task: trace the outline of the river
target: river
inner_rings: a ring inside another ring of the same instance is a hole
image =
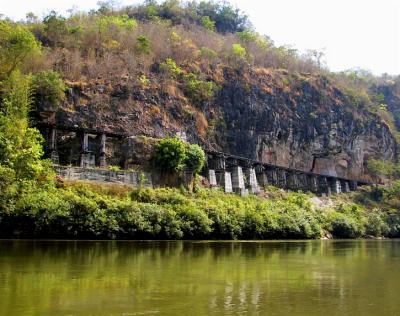
[[[101,315],[107,316],[122,315],[320,315],[400,315],[400,240],[301,241],[235,242],[183,242],[79,241],[25,241],[5,240],[0,242],[0,316]]]

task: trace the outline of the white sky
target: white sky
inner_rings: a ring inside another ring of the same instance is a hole
[[[271,37],[277,45],[291,45],[300,50],[310,49],[325,50],[327,64],[331,70],[338,71],[358,67],[371,70],[375,74],[387,73],[392,74],[400,74],[400,0],[253,0],[229,0],[248,14],[256,30]],[[51,10],[55,10],[63,14],[74,6],[81,10],[88,10],[96,7],[97,0],[0,0],[0,13],[17,20],[24,18],[26,13],[31,11],[40,16]],[[120,0],[120,4],[131,4],[141,2],[134,0]]]

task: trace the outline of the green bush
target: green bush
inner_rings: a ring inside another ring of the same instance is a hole
[[[387,214],[379,209],[369,211],[355,204],[345,204],[315,211],[308,201],[308,195],[300,193],[285,193],[273,195],[267,200],[255,196],[243,197],[223,193],[219,191],[202,189],[195,193],[189,193],[170,188],[156,189],[134,189],[130,196],[108,194],[106,190],[100,190],[86,184],[70,184],[59,188],[51,187],[25,189],[7,208],[0,207],[0,237],[37,238],[128,239],[248,239],[319,238],[323,232],[330,232],[336,238],[356,238],[368,235],[398,237],[400,232],[400,216],[398,211],[392,211]]]
[[[196,174],[200,172],[204,166],[206,158],[204,150],[198,145],[194,144],[188,144],[186,148],[185,166]]]
[[[202,170],[206,158],[203,150],[199,145],[186,143],[178,138],[167,138],[162,140],[161,140],[156,144],[154,158],[157,167],[158,167],[162,170],[169,172],[177,172],[186,168],[196,174]]]
[[[367,219],[364,211],[360,206],[353,204],[343,204],[336,209],[338,210],[330,211],[326,219],[326,226],[327,230],[331,232],[334,237],[339,238],[358,238],[364,236],[366,233],[366,227]]]
[[[179,67],[173,59],[169,58],[167,58],[164,62],[160,64],[160,67],[161,71],[165,72],[171,75],[172,77],[177,78],[181,75],[183,74],[183,72],[182,68]]]
[[[169,172],[175,172],[183,169],[186,156],[186,150],[184,142],[177,138],[166,138],[161,140],[156,144],[155,149],[155,153],[154,157],[156,166],[162,170]]]
[[[203,27],[211,31],[215,31],[216,30],[215,21],[213,21],[207,16],[202,16],[200,20]]]
[[[384,213],[380,210],[376,209],[374,209],[367,213],[366,234],[369,235],[378,237],[379,236],[387,235],[388,231],[389,231],[389,227],[386,221],[386,217]]]
[[[33,94],[34,102],[38,108],[41,105],[50,105],[53,110],[56,110],[60,104],[60,102],[64,99],[65,95],[66,86],[64,85],[63,81],[58,73],[53,71],[44,71],[34,76],[32,81],[33,87]]]
[[[146,54],[150,52],[150,41],[146,36],[142,35],[141,35],[137,37],[137,48],[138,52],[142,53],[146,53]]]
[[[246,49],[239,44],[237,43],[232,45],[232,55],[235,57],[243,59],[246,57],[247,53]]]
[[[217,85],[211,81],[207,81],[199,80],[194,73],[190,73],[184,76],[185,86],[185,92],[194,102],[199,103],[209,100],[213,97],[215,93],[218,89]]]

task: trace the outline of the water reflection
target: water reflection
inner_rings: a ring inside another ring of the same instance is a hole
[[[69,241],[0,241],[0,315],[135,315],[141,313],[167,315],[236,315],[242,314],[261,315],[320,315],[324,313],[331,315],[397,315],[397,294],[400,290],[400,241],[378,241],[356,240],[352,241],[257,242],[165,242]]]

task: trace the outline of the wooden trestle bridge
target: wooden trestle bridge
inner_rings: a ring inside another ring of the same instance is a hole
[[[221,187],[227,192],[234,192],[245,196],[248,192],[256,194],[259,193],[261,188],[267,185],[272,185],[283,189],[309,191],[319,194],[327,195],[357,190],[358,186],[367,185],[372,184],[364,180],[356,179],[349,179],[332,175],[320,174],[262,162],[222,152],[205,149],[207,160],[203,173],[209,180],[210,187]],[[76,126],[68,126],[40,123],[36,124],[46,140],[46,152],[57,166],[59,163],[59,155],[57,147],[57,132],[74,132],[80,139],[80,163],[79,168],[85,170],[97,166],[105,168],[107,166],[106,155],[106,146],[107,138],[112,138],[121,140],[133,136],[128,134],[120,133],[116,133],[93,129],[84,128]],[[98,140],[99,145],[97,154],[89,149],[89,135],[95,136]],[[122,181],[127,184],[130,181]]]

